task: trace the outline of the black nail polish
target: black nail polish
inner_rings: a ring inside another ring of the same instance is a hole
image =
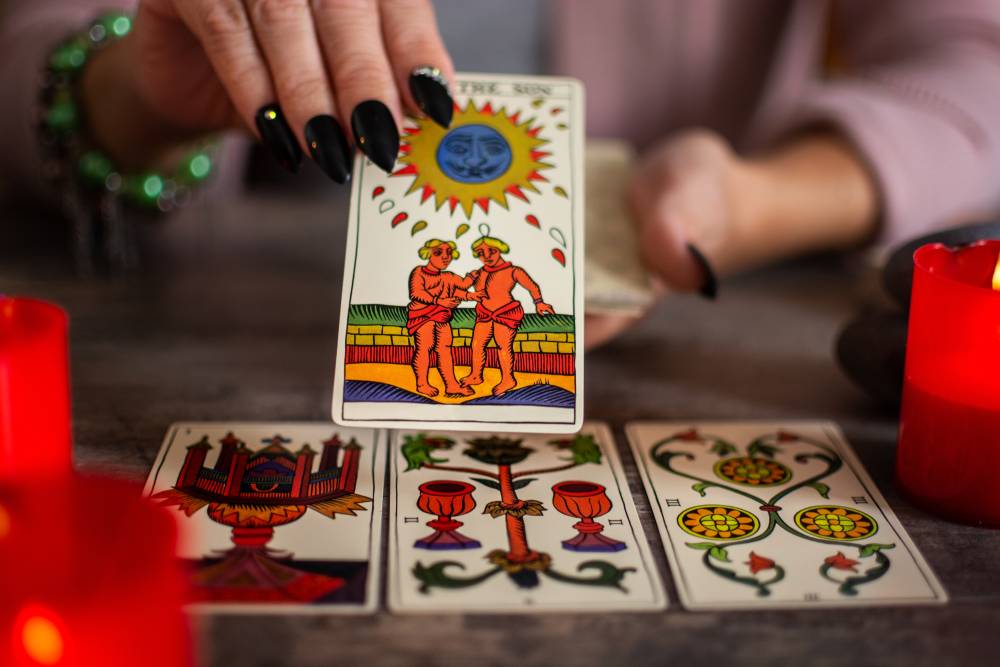
[[[269,104],[260,108],[256,114],[255,121],[263,143],[268,146],[274,157],[284,168],[293,173],[297,173],[302,160],[302,151],[292,131],[287,122],[279,105],[275,104]]]
[[[414,69],[409,76],[409,87],[412,95],[419,108],[438,124],[445,128],[449,127],[452,120],[454,108],[454,102],[448,90],[447,82],[439,69],[434,67],[425,66]]]
[[[692,256],[700,266],[704,275],[704,279],[699,291],[702,296],[711,300],[715,300],[718,292],[718,281],[715,273],[705,256],[693,245],[688,242],[687,247]]]
[[[387,106],[378,100],[366,100],[357,105],[352,113],[351,120],[352,129],[355,141],[360,150],[379,167],[388,173],[392,171],[399,149],[399,134],[393,117]]]
[[[333,116],[323,114],[315,116],[306,123],[304,130],[304,135],[312,158],[317,164],[331,179],[340,184],[346,183],[350,178],[352,153],[339,123]]]

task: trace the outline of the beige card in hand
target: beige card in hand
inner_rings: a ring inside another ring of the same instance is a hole
[[[830,422],[652,422],[628,424],[627,432],[657,520],[682,604],[689,609],[794,608],[945,603],[946,593],[837,428]]]
[[[337,427],[329,423],[215,423],[177,423],[169,430],[146,483],[145,493],[176,513],[181,537],[178,555],[190,566],[192,590],[199,611],[265,613],[374,613],[377,606],[385,451],[385,432]]]
[[[392,434],[390,542],[388,604],[394,612],[479,612],[484,613],[640,611],[664,609],[667,602],[609,430],[603,424],[589,423],[575,436],[465,434],[400,431]]]
[[[634,224],[626,210],[625,194],[629,171],[634,160],[634,152],[627,143],[613,140],[588,140],[586,147],[586,233],[587,237],[586,260],[585,310],[589,314],[614,314],[639,315],[652,304],[655,297],[649,278],[640,258]]]

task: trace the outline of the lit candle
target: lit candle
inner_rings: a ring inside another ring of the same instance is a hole
[[[938,244],[925,245],[916,251],[907,344],[905,377],[897,459],[898,479],[905,493],[918,505],[946,517],[963,522],[1000,527],[1000,486],[995,482],[1000,465],[1000,298],[998,268],[1000,241],[985,241],[955,250]]]
[[[183,667],[192,664],[190,631],[182,611],[187,589],[180,563],[175,557],[177,527],[172,516],[143,497],[136,486],[117,480],[72,475],[41,483],[37,480],[0,488],[0,665],[15,667],[50,665],[61,667]]]
[[[67,473],[71,465],[71,436],[66,313],[56,306],[39,300],[0,296],[0,482]]]

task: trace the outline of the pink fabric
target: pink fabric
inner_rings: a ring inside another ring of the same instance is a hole
[[[624,137],[642,147],[682,127],[703,126],[717,130],[744,152],[762,149],[797,129],[822,122],[838,129],[854,143],[876,177],[883,208],[882,241],[893,241],[1000,212],[1000,3],[996,0],[841,0],[837,2],[765,0],[633,0],[624,3],[601,0],[557,0],[551,18],[554,71],[582,78],[587,87],[588,130],[592,135]],[[831,17],[844,69],[829,76],[822,66]]]

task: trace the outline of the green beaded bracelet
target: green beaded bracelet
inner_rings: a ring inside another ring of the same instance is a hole
[[[55,48],[49,56],[41,98],[40,128],[42,144],[47,151],[54,175],[71,179],[88,190],[116,194],[150,209],[171,210],[184,201],[189,191],[207,179],[213,168],[212,153],[209,147],[200,147],[189,153],[173,173],[168,175],[152,172],[133,174],[122,173],[105,154],[91,146],[84,133],[85,125],[75,93],[76,85],[85,66],[92,54],[128,34],[132,26],[132,19],[124,12],[111,12],[101,16],[89,25],[86,30],[65,40]]]

